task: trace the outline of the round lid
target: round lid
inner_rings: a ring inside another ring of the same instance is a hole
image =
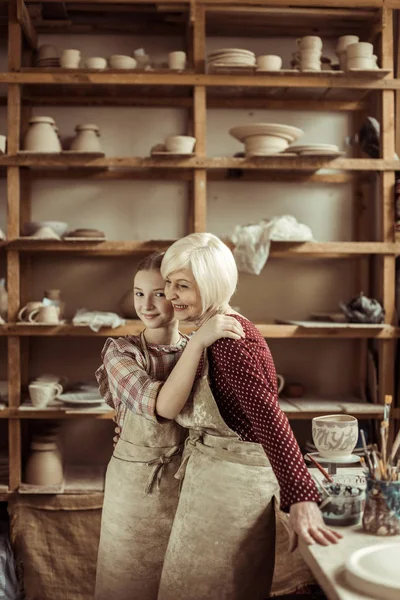
[[[75,129],[76,131],[85,130],[89,130],[100,131],[100,127],[95,124],[78,124],[80,125],[76,125]]]
[[[55,125],[55,121],[52,117],[46,116],[39,116],[35,117],[32,117],[29,121],[29,123],[51,123],[49,124]]]
[[[43,441],[38,442],[32,441],[30,446],[32,450],[39,450],[44,451],[57,450],[57,444],[51,441],[47,442]]]

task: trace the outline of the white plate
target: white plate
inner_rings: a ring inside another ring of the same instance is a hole
[[[355,552],[349,557],[345,564],[345,576],[348,583],[364,595],[382,600],[399,600],[400,596],[400,579],[399,575],[400,557],[400,542],[387,542],[372,546],[370,545]]]
[[[246,49],[236,48],[222,48],[217,50],[209,52],[206,57],[212,57],[221,54],[227,54],[225,53],[234,54],[241,54],[251,56],[255,56],[255,53]]]
[[[304,132],[299,128],[283,124],[269,123],[253,123],[234,127],[229,130],[229,134],[240,141],[243,142],[245,138],[254,135],[273,135],[281,137],[291,142],[296,140],[302,136]]]
[[[97,404],[103,404],[104,400],[99,394],[99,392],[73,392],[69,393],[64,393],[59,395],[56,399],[65,403],[78,405],[83,404],[89,404],[93,405]]]
[[[307,156],[311,157],[313,156],[317,157],[318,156],[322,156],[334,158],[340,157],[345,155],[345,152],[338,151],[320,150],[310,150],[306,151],[299,152],[298,155],[303,156]]]
[[[354,454],[349,455],[334,459],[322,457],[318,452],[308,453],[320,463],[323,464],[331,463],[332,464],[345,464],[360,463],[360,457]],[[306,456],[305,459],[311,462]]]
[[[310,144],[308,145],[297,145],[291,146],[289,150],[292,152],[298,152],[316,150],[327,150],[337,152],[339,151],[339,147],[337,145],[329,144]]]

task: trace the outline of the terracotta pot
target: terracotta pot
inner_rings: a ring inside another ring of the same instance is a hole
[[[119,304],[120,312],[123,317],[133,319],[137,318],[137,314],[134,307],[134,299],[135,295],[133,290],[128,290],[121,299]]]

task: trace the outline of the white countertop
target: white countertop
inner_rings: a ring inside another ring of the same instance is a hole
[[[400,543],[400,536],[384,537],[369,534],[364,532],[360,523],[359,525],[347,527],[332,527],[343,535],[343,539],[337,544],[333,544],[325,547],[317,544],[310,546],[300,543],[300,552],[329,600],[376,600],[376,598],[364,595],[349,587],[345,579],[345,563],[348,557],[355,551],[370,545],[376,545],[384,543]],[[359,474],[363,471],[358,467],[338,469],[338,474]],[[318,471],[310,469],[311,473],[318,478],[322,477]]]

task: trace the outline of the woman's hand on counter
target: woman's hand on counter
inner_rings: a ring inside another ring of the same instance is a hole
[[[288,525],[289,523],[289,551],[293,551],[297,548],[299,538],[304,541],[308,546],[316,543],[326,546],[332,543],[336,544],[344,536],[326,526],[324,522],[318,506],[315,502],[305,501],[291,504]]]

